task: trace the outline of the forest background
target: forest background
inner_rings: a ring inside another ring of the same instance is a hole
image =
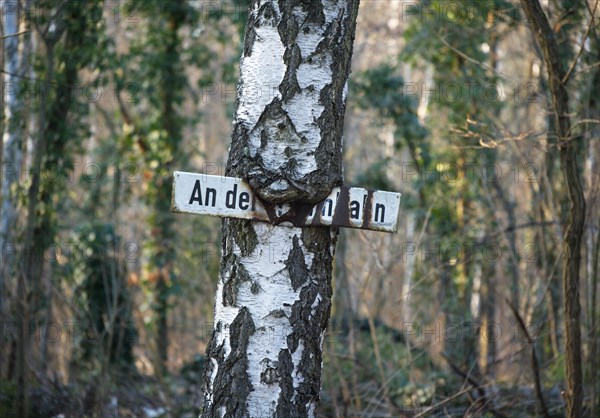
[[[0,417],[10,417],[22,398],[34,416],[51,417],[64,412],[66,404],[74,416],[104,416],[115,410],[122,416],[195,416],[201,396],[199,383],[204,351],[210,338],[220,250],[220,220],[169,212],[173,170],[224,174],[248,1],[94,0],[85,1],[3,0],[1,4],[1,102],[0,289]],[[335,263],[334,306],[326,344],[321,412],[323,416],[397,416],[403,413],[460,415],[470,412],[498,416],[565,416],[565,291],[562,286],[564,237],[569,221],[569,185],[561,171],[561,150],[546,62],[519,1],[363,0],[360,6],[348,100],[344,146],[346,184],[403,193],[398,235],[342,230]],[[579,285],[581,348],[577,350],[583,369],[583,413],[592,417],[600,411],[599,278],[600,229],[599,220],[600,37],[597,0],[549,0],[541,2],[555,36],[569,96],[570,137],[587,206],[581,245]],[[273,86],[256,86],[256,95],[273,95]]]

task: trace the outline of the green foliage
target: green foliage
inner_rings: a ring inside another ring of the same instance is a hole
[[[468,119],[477,117],[477,123],[487,123],[486,114],[493,115],[499,110],[495,109],[500,103],[492,89],[496,86],[498,79],[490,62],[494,44],[499,36],[499,26],[503,23],[511,23],[509,14],[502,12],[510,9],[513,5],[503,0],[474,2],[463,8],[457,8],[463,12],[453,16],[453,8],[445,7],[443,0],[425,1],[427,7],[440,12],[430,14],[425,13],[418,19],[414,19],[405,34],[407,44],[401,55],[401,59],[414,65],[429,63],[435,69],[433,80],[437,88],[432,101],[432,106],[446,114],[448,121],[454,125],[463,126]],[[470,124],[462,129],[476,129],[480,125]],[[481,112],[483,106],[486,113]]]
[[[325,342],[327,349],[324,361],[324,370],[335,370],[336,373],[324,373],[323,391],[339,396],[336,403],[342,402],[342,392],[340,388],[347,385],[360,393],[360,401],[364,410],[356,413],[372,410],[375,406],[368,401],[375,400],[375,404],[385,404],[383,385],[385,385],[394,405],[405,409],[431,405],[431,403],[448,396],[452,389],[447,386],[448,376],[433,363],[427,351],[419,347],[415,347],[414,343],[407,345],[406,340],[407,336],[382,324],[375,324],[375,333],[384,375],[382,377],[375,352],[374,344],[369,327],[356,326],[353,337],[343,331]],[[360,387],[352,387],[352,382],[360,382]],[[323,405],[325,409],[329,405]]]
[[[381,119],[393,121],[395,128],[395,135],[400,144],[418,144],[424,140],[427,134],[426,130],[419,121],[416,111],[418,104],[417,99],[406,94],[404,81],[398,73],[396,68],[390,64],[385,64],[362,73],[353,87],[357,96],[359,105],[364,109],[370,109],[375,110]]]
[[[405,94],[405,83],[395,67],[390,64],[385,64],[359,74],[356,81],[352,85],[353,93],[357,100],[358,104],[361,108],[373,110],[377,115],[379,123],[390,122],[394,125],[394,133],[397,147],[407,146],[418,164],[423,164],[428,157],[428,151],[421,146],[428,133],[420,122],[416,113],[418,104],[415,99]],[[387,177],[386,170],[389,163],[389,159],[384,159],[367,168],[364,172],[359,174],[355,182],[358,184],[377,189],[391,189],[390,182]]]
[[[389,163],[389,159],[383,159],[368,167],[367,169],[357,175],[354,184],[359,185],[364,188],[375,190],[390,190],[393,188],[388,178],[386,170]]]
[[[177,289],[173,265],[176,255],[174,240],[174,219],[170,213],[171,177],[174,165],[184,166],[184,156],[180,148],[184,126],[188,122],[179,109],[184,101],[187,78],[185,71],[186,60],[205,59],[206,53],[202,46],[193,46],[184,57],[181,33],[182,28],[188,25],[194,26],[199,16],[189,2],[153,1],[134,1],[127,4],[128,13],[134,11],[145,19],[143,29],[131,42],[129,52],[116,62],[123,70],[116,73],[118,86],[134,85],[138,99],[123,117],[134,118],[125,133],[123,140],[125,144],[137,146],[141,153],[137,158],[142,162],[145,185],[144,201],[151,209],[148,219],[149,229],[149,239],[143,244],[148,265],[143,283],[156,285],[153,308],[157,313],[157,321],[164,327],[169,298]],[[203,45],[199,41],[194,45]]]
[[[17,395],[17,389],[16,382],[12,380],[5,380],[4,378],[0,378],[0,412],[4,413],[15,410],[15,406]]]
[[[449,248],[469,242],[478,242],[485,220],[476,220],[474,215],[490,209],[481,205],[482,186],[483,176],[466,172],[466,164],[476,162],[483,165],[496,163],[497,149],[482,148],[498,136],[497,119],[505,104],[496,94],[496,87],[501,80],[496,69],[495,46],[503,35],[502,29],[514,24],[509,13],[500,13],[514,6],[504,1],[468,3],[468,7],[450,8],[443,0],[429,0],[413,5],[418,9],[436,10],[436,13],[417,13],[418,17],[412,20],[404,34],[406,44],[396,62],[389,62],[360,74],[355,89],[361,107],[375,112],[380,123],[393,124],[397,150],[406,150],[411,159],[412,181],[405,186],[416,194],[402,201],[417,213],[419,225],[425,225],[428,238],[441,248]],[[427,282],[427,289],[439,288],[443,298],[440,307],[447,321],[462,325],[470,323],[469,293],[472,288],[474,259],[466,260],[458,254],[446,253],[431,266],[416,260],[415,280]],[[449,359],[461,368],[470,369],[476,362],[477,338],[462,338],[459,343],[444,341],[443,348]],[[404,62],[427,71],[431,78],[410,86],[399,76]],[[361,181],[381,181],[388,162],[384,161],[370,168],[360,177]],[[408,397],[400,386],[394,390],[406,400],[425,397],[428,392],[424,387],[419,394],[409,389]],[[417,103],[418,94],[411,94],[416,88],[426,94],[427,103]],[[429,290],[422,295],[413,294],[413,300],[430,300],[431,295]],[[427,111],[422,121],[417,114],[418,108]],[[470,11],[467,15],[454,14],[455,10]]]
[[[35,55],[33,65],[39,80],[45,80],[49,73],[52,79],[50,85],[42,81],[31,87],[41,89],[38,99],[33,101],[33,110],[45,114],[44,127],[37,132],[37,139],[43,155],[38,169],[41,181],[39,192],[37,236],[52,237],[56,236],[59,219],[56,215],[64,210],[67,201],[57,198],[65,190],[75,171],[75,155],[82,153],[84,139],[90,136],[90,127],[86,120],[90,107],[90,101],[76,89],[79,84],[79,72],[86,68],[102,68],[106,66],[103,51],[108,45],[103,21],[94,22],[92,17],[100,15],[103,2],[96,0],[88,2],[85,7],[70,3],[67,11],[69,19],[60,19],[54,32],[46,33],[44,39],[46,48],[52,50],[52,61],[47,53]],[[43,0],[39,4],[40,9],[53,11],[57,3]],[[92,80],[90,87],[98,87],[102,80]],[[47,15],[39,16],[41,23],[46,23]]]
[[[107,358],[109,364],[125,369],[133,367],[133,348],[138,336],[132,314],[132,307],[123,264],[119,266],[119,254],[120,238],[116,236],[112,225],[97,222],[84,225],[78,228],[74,234],[72,252],[69,256],[71,262],[67,264],[65,274],[78,297],[73,301],[78,305],[79,319],[79,328],[86,331],[75,334],[81,339],[76,342],[81,351],[74,357],[78,363],[88,364],[92,370],[97,367],[104,366],[100,362]]]
[[[143,27],[135,29],[128,53],[115,59],[117,83],[122,93],[128,85],[136,88],[136,102],[127,104],[127,111],[123,112],[124,126],[121,149],[126,153],[135,150],[132,154],[142,165],[143,183],[143,201],[149,209],[147,218],[148,230],[143,246],[142,284],[146,300],[143,306],[150,307],[154,314],[152,320],[144,319],[149,332],[155,335],[160,369],[166,358],[169,344],[167,326],[168,313],[176,302],[185,296],[183,281],[186,289],[196,288],[190,284],[198,281],[194,275],[199,269],[187,266],[204,260],[206,254],[199,254],[210,234],[193,236],[205,240],[189,251],[176,236],[184,237],[190,226],[185,219],[177,219],[170,211],[172,175],[175,169],[186,169],[192,157],[200,153],[195,149],[187,151],[183,142],[184,132],[188,129],[194,130],[201,115],[184,111],[190,90],[190,69],[195,70],[200,84],[213,81],[215,51],[211,49],[209,38],[224,44],[230,37],[227,31],[213,24],[223,17],[221,11],[203,3],[155,0],[147,1],[136,0],[126,5],[129,11],[135,10],[137,15],[143,16]],[[206,227],[207,221],[200,220],[192,222],[195,232]],[[225,65],[222,79],[230,76],[229,65]],[[198,98],[192,93],[191,101]],[[212,267],[204,271],[215,271]],[[191,252],[192,258],[186,258]]]

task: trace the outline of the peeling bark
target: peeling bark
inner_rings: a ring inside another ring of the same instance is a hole
[[[322,346],[331,308],[333,260],[337,231],[325,227],[289,228],[248,221],[224,220],[223,225],[223,250],[215,308],[215,327],[207,352],[208,361],[205,371],[203,417],[312,417],[316,414],[321,382]],[[234,130],[226,174],[246,179],[260,199],[268,203],[284,203],[297,207],[317,202],[342,183],[342,134],[346,92],[359,0],[255,0],[251,3],[245,38]]]
[[[296,202],[315,203],[326,197],[332,188],[342,184],[342,135],[345,107],[346,83],[348,78],[358,5],[358,0],[297,0],[263,1],[255,0],[250,7],[243,53],[236,116],[229,163],[229,174],[245,178],[260,198],[271,203]]]

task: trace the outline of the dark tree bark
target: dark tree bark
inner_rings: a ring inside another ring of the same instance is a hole
[[[156,342],[158,357],[158,369],[162,372],[167,370],[168,360],[169,338],[168,320],[170,291],[168,283],[171,279],[172,267],[175,257],[175,236],[172,217],[165,217],[170,205],[171,186],[169,176],[174,159],[165,163],[165,169],[161,169],[155,178],[156,186],[156,196],[153,203],[154,208],[152,224],[154,227],[152,237],[156,249],[153,253],[152,264],[156,278],[155,297],[155,308],[157,329]],[[164,55],[165,62],[161,67],[161,75],[162,83],[159,89],[159,93],[162,105],[160,111],[162,128],[166,134],[163,147],[169,150],[169,155],[173,156],[177,155],[177,149],[182,137],[180,122],[176,109],[183,83],[180,75],[183,71],[178,47],[181,42],[178,32],[185,20],[185,7],[171,5],[165,6],[165,16],[167,20],[167,30],[165,34]]]
[[[546,65],[558,140],[561,165],[570,203],[568,223],[564,238],[563,247],[564,264],[563,279],[565,318],[566,385],[567,416],[573,418],[581,416],[583,397],[580,323],[579,272],[581,257],[581,248],[586,209],[586,205],[577,162],[577,149],[572,137],[571,122],[569,115],[569,98],[566,82],[566,72],[561,60],[559,49],[552,29],[538,0],[521,0],[534,35],[542,50],[544,59]]]
[[[207,366],[205,370],[203,417],[245,417],[249,416],[304,417],[315,415],[321,384],[322,344],[331,308],[333,256],[337,234],[332,228],[289,228],[248,221],[225,220],[223,224],[223,251],[215,307],[215,327],[207,352]],[[252,0],[250,7],[243,52],[234,130],[226,174],[246,179],[264,204],[288,204],[287,208],[295,213],[328,196],[333,187],[342,185],[342,134],[347,86],[359,0]]]
[[[598,325],[598,309],[600,301],[598,299],[598,287],[600,283],[600,228],[598,228],[598,218],[595,223],[592,216],[592,227],[588,233],[596,235],[591,238],[590,254],[592,266],[590,281],[591,288],[590,303],[590,330],[589,334],[591,340],[589,352],[589,378],[591,382],[591,391],[592,399],[590,416],[597,416],[600,408],[600,403],[598,397],[600,393],[600,335]],[[596,69],[594,74],[589,93],[586,118],[600,120],[600,70]],[[592,177],[598,178],[599,167],[597,138],[600,137],[600,126],[592,125],[586,135],[589,141],[589,152],[588,156],[592,161],[591,167]],[[592,29],[590,35],[591,51],[596,51],[587,60],[586,64],[590,65],[600,60],[600,34],[596,29]]]

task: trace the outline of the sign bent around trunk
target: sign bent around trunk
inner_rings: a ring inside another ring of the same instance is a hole
[[[291,205],[271,205],[259,199],[246,182],[238,178],[182,172],[176,171],[174,175],[172,206],[172,212],[189,213],[267,222],[276,225],[295,227],[310,226],[336,226],[396,233],[397,228],[401,193],[368,190],[362,188],[336,187],[326,199],[315,205],[311,204]]]

